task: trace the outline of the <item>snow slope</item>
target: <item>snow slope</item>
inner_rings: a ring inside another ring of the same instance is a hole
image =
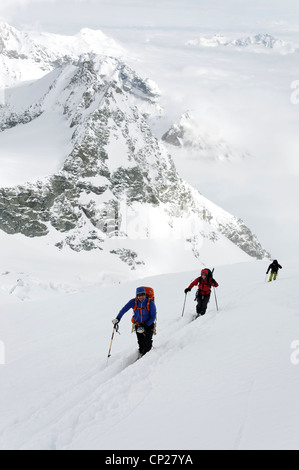
[[[48,177],[51,173],[59,171],[65,159],[69,149],[69,143],[71,131],[66,120],[62,119],[59,113],[53,111],[46,114],[42,115],[35,120],[22,126],[12,128],[0,134],[0,158],[1,164],[0,187],[10,187],[24,183],[24,181],[33,183],[40,178]]]
[[[0,365],[1,380],[0,401],[0,449],[267,449],[299,449],[298,432],[299,419],[298,398],[299,379],[296,350],[290,348],[299,337],[298,290],[299,268],[284,265],[278,280],[271,284],[265,282],[266,261],[256,261],[216,267],[215,277],[218,282],[217,297],[220,309],[216,310],[213,296],[206,316],[190,323],[194,311],[193,292],[189,294],[184,317],[181,316],[184,298],[183,290],[199,272],[176,273],[111,285],[98,284],[73,292],[60,292],[48,299],[41,292],[38,299],[25,302],[3,289],[3,281],[8,274],[1,273],[1,339],[5,345],[6,365]],[[133,295],[138,284],[152,285],[155,289],[158,312],[158,334],[154,340],[154,350],[136,363],[136,337],[130,334],[130,313],[121,320],[121,334],[115,337],[111,357],[107,366],[107,356],[112,330],[111,320]]]

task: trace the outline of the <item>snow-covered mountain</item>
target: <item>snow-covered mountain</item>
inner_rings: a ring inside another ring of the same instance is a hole
[[[273,51],[282,54],[288,54],[298,52],[298,46],[291,43],[275,37],[269,34],[259,34],[252,36],[243,37],[231,39],[218,33],[210,37],[201,37],[192,39],[187,41],[185,45],[196,47],[200,46],[205,47],[226,47],[238,49],[244,49],[255,52],[262,52]]]
[[[6,89],[4,103],[0,109],[0,159],[3,172],[0,182],[0,229],[11,235],[20,234],[30,238],[43,238],[47,244],[54,245],[62,251],[67,247],[77,252],[97,250],[110,258],[117,257],[131,269],[144,268],[151,260],[152,251],[157,242],[163,240],[167,246],[163,252],[165,266],[170,266],[174,251],[178,260],[184,259],[186,263],[204,261],[209,253],[228,263],[230,259],[243,260],[247,255],[262,259],[267,254],[251,231],[242,221],[216,206],[187,184],[179,177],[173,162],[164,145],[155,138],[147,121],[147,117],[157,115],[161,112],[158,102],[159,90],[151,80],[142,78],[120,59],[90,52],[79,57],[76,63],[65,62],[37,80]],[[189,257],[184,255],[189,249]]]
[[[72,60],[70,56],[66,57],[61,54],[52,53],[49,49],[39,44],[31,39],[28,33],[19,31],[5,23],[0,22],[0,67],[1,71],[0,80],[0,87],[10,86],[21,81],[27,80],[31,80],[42,77],[46,73],[52,70],[65,61],[68,62]]]
[[[99,54],[112,55],[116,57],[122,56],[124,52],[122,48],[117,42],[110,38],[100,31],[95,31],[84,27],[76,36],[66,36],[54,34],[19,31],[6,23],[0,21],[0,87],[10,86],[22,81],[38,79],[63,64],[76,64],[82,54],[93,52]]]
[[[269,34],[258,34],[254,36],[243,37],[243,38],[236,39],[228,43],[228,45],[235,46],[241,48],[247,48],[270,49],[280,53],[292,53],[296,52],[296,48],[291,44],[283,40],[276,38]]]
[[[162,137],[162,141],[173,146],[186,149],[190,155],[195,155],[200,159],[205,159],[220,161],[227,161],[238,160],[246,157],[247,155],[229,145],[227,141],[204,130],[192,114],[188,111],[181,116],[177,123],[174,123],[166,133]]]

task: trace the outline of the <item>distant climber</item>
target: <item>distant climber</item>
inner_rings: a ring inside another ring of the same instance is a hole
[[[197,317],[200,316],[205,315],[210,298],[211,292],[211,287],[218,287],[219,285],[213,277],[212,272],[206,268],[201,271],[201,276],[193,281],[188,288],[185,289],[185,294],[191,291],[194,286],[198,286],[198,289],[196,295],[197,306],[196,307]]]
[[[270,282],[273,280],[271,279],[276,280],[278,274],[278,270],[281,269],[282,269],[282,267],[278,262],[277,260],[274,260],[269,266],[266,273],[267,274],[271,271],[269,279],[269,283]]]
[[[116,318],[112,321],[114,325],[118,325],[123,315],[132,308],[134,313],[132,320],[137,337],[139,348],[139,353],[141,357],[151,350],[152,346],[152,340],[155,328],[156,312],[156,308],[154,300],[154,292],[152,288],[142,287],[138,287],[136,291],[136,298],[131,299],[120,311]]]

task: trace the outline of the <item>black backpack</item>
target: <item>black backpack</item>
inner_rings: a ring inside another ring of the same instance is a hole
[[[212,272],[210,269],[206,268],[205,268],[201,271],[203,271],[203,270],[208,272],[208,280],[209,282],[212,278],[213,280],[213,274],[214,268]]]

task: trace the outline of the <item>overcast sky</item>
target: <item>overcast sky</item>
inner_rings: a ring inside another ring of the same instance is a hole
[[[194,162],[189,162],[190,166],[183,164],[184,177],[214,202],[243,219],[258,236],[265,248],[270,250],[275,257],[294,252],[298,237],[299,224],[298,219],[298,152],[299,104],[291,103],[291,83],[299,78],[298,54],[284,56],[278,55],[255,55],[193,50],[185,46],[186,41],[199,35],[230,34],[237,37],[260,33],[269,33],[281,39],[295,43],[299,46],[299,0],[0,0],[0,18],[20,29],[46,31],[65,34],[74,34],[84,27],[99,29],[123,43],[133,55],[130,65],[156,82],[162,91],[162,101],[170,120],[190,108],[213,134],[219,131],[233,144],[239,145],[252,154],[252,158],[241,165],[220,168],[200,166],[198,171],[194,171]]]
[[[192,28],[207,25],[207,22],[220,25],[224,28],[241,27],[248,24],[255,25],[261,24],[270,26],[278,22],[291,25],[298,30],[298,24],[295,19],[298,15],[298,0],[171,0],[0,0],[0,14],[3,19],[18,27],[37,28],[54,32],[75,33],[81,28],[86,26],[94,28],[109,27],[171,27]]]

